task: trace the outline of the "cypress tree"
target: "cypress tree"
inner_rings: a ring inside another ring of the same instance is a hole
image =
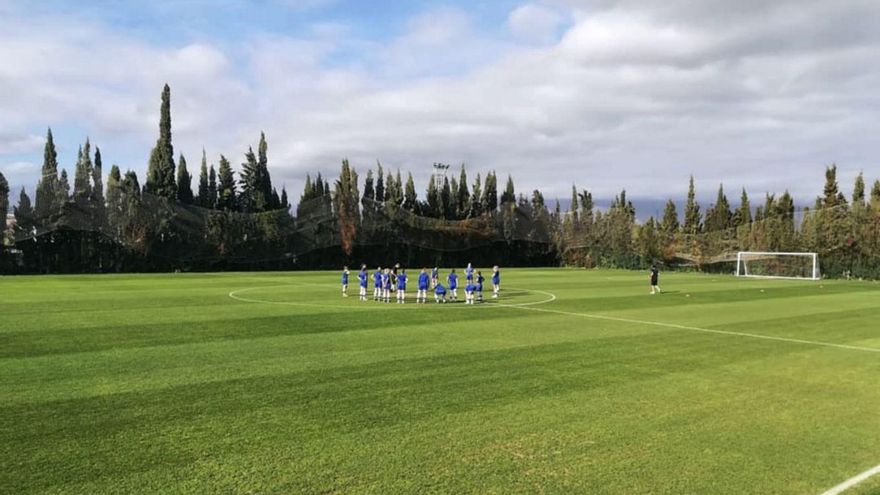
[[[853,206],[865,206],[865,183],[863,173],[860,172],[856,178],[855,181],[852,198],[852,202]]]
[[[93,173],[91,159],[90,143],[87,137],[84,147],[79,148],[77,161],[74,174],[74,181],[73,200],[78,204],[82,206],[88,204],[92,194],[91,187],[91,181]]]
[[[392,198],[395,205],[402,205],[404,197],[403,190],[403,184],[400,170],[398,169],[395,176],[394,181],[393,197]]]
[[[57,204],[62,205],[62,206],[68,202],[70,198],[70,185],[67,172],[65,169],[62,169],[58,183],[57,194]]]
[[[6,219],[9,208],[9,185],[7,180],[4,175],[0,171],[0,250],[3,250],[5,232],[7,226]]]
[[[314,210],[314,208],[310,202],[316,197],[316,190],[315,185],[312,180],[310,174],[307,174],[306,180],[304,186],[297,208],[296,217],[303,217]]]
[[[580,223],[579,214],[579,198],[576,186],[573,183],[572,188],[572,193],[570,207],[569,211],[569,215],[572,227],[576,229],[578,228]]]
[[[265,211],[268,204],[267,197],[264,193],[263,188],[264,183],[263,172],[260,164],[256,156],[250,147],[245,155],[247,161],[242,164],[241,181],[242,188],[239,202],[243,211],[252,212],[260,212]]]
[[[658,225],[652,215],[645,224],[638,229],[638,249],[642,264],[645,265],[651,264],[661,257],[661,248],[657,233]]]
[[[42,166],[41,175],[36,188],[35,203],[35,217],[40,220],[47,219],[52,215],[60,210],[61,206],[59,202],[58,181],[58,170],[57,153],[51,128],[48,128]]]
[[[315,186],[312,181],[310,174],[307,174],[306,180],[304,185],[304,189],[300,201],[301,203],[312,199],[315,197]]]
[[[365,180],[365,183],[363,197],[363,204],[365,208],[368,208],[371,203],[375,200],[374,179],[372,170],[368,170]]]
[[[122,214],[123,208],[122,204],[121,187],[122,178],[120,170],[117,165],[113,165],[108,176],[106,197],[107,195],[107,220],[112,230],[117,236],[120,235],[120,227],[122,223]]]
[[[735,227],[738,227],[751,224],[752,220],[752,216],[749,198],[744,187],[742,190],[740,205],[734,215],[732,220]]]
[[[376,202],[381,203],[385,203],[385,190],[384,173],[382,165],[377,160],[377,167],[376,180],[375,193],[374,197]]]
[[[448,207],[450,219],[459,219],[459,187],[458,180],[453,176],[450,181],[450,198]]]
[[[104,204],[103,168],[102,157],[100,149],[96,146],[95,151],[94,164],[92,168],[92,202],[97,208],[102,209]]]
[[[395,190],[396,183],[393,175],[391,171],[389,170],[386,175],[385,182],[385,192],[384,201],[388,204],[395,204],[396,191]]]
[[[699,233],[701,229],[700,220],[700,208],[695,197],[695,188],[693,175],[690,179],[686,205],[685,208],[685,214],[683,227],[683,233],[687,235],[695,235]]]
[[[405,188],[404,195],[403,208],[408,211],[414,212],[416,210],[417,202],[417,195],[412,174],[408,172]],[[367,180],[371,182],[372,179],[368,172]],[[369,185],[372,189],[372,184]]]
[[[280,208],[286,211],[289,212],[291,207],[286,189],[286,186],[283,186],[281,195],[280,200]]]
[[[141,191],[139,180],[135,171],[131,170],[127,170],[122,181],[122,193],[123,197],[134,198],[139,198]]]
[[[274,186],[272,189],[272,194],[270,203],[270,207],[272,210],[276,210],[281,208],[281,201],[276,188]]]
[[[718,232],[723,231],[729,228],[731,224],[732,213],[730,210],[730,204],[724,192],[722,183],[719,187],[715,204],[706,211],[705,231],[710,232]]]
[[[677,210],[675,203],[670,198],[665,205],[663,216],[660,225],[660,229],[665,235],[668,241],[672,239],[680,227]]]
[[[236,190],[234,173],[229,162],[225,156],[221,155],[218,176],[218,209],[226,211],[233,211],[236,207]]]
[[[172,142],[170,105],[170,87],[166,84],[163,89],[160,110],[159,137],[150,157],[145,187],[145,191],[158,196],[170,199],[175,199],[178,192],[175,182],[175,175],[174,152]]]
[[[442,218],[447,219],[453,218],[451,206],[451,189],[450,184],[448,178],[444,177],[443,185],[440,191],[441,215]]]
[[[470,193],[468,187],[467,176],[464,163],[463,165],[462,163],[460,175],[458,182],[458,214],[459,218],[467,218],[471,209],[471,202]]]
[[[206,203],[206,208],[217,208],[218,194],[217,175],[214,167],[212,163],[209,169],[208,191],[208,195]]]
[[[472,189],[471,200],[471,216],[478,216],[483,213],[482,204],[482,196],[481,177],[479,173],[476,176],[474,184]]]
[[[831,166],[826,167],[825,176],[826,179],[823,191],[823,208],[833,208],[837,206],[846,204],[845,198],[840,191],[836,177],[837,168],[836,164]]]
[[[501,204],[511,203],[516,201],[515,191],[514,188],[514,184],[511,176],[509,174],[508,179],[506,185],[505,190],[502,194],[500,200]]]
[[[871,205],[876,209],[880,208],[880,180],[875,180],[871,192]]]
[[[31,237],[35,236],[37,227],[35,212],[32,206],[31,201],[23,186],[19,196],[18,205],[13,208],[14,215],[16,222],[14,234],[14,238],[18,240],[22,240],[27,237]]]
[[[429,181],[426,197],[426,203],[425,216],[436,218],[439,218],[441,213],[441,204],[440,192],[437,187],[437,181],[432,177]]]
[[[211,208],[213,205],[210,199],[208,177],[208,169],[205,149],[203,149],[203,154],[200,167],[198,190],[198,204],[203,208]]]
[[[591,228],[594,219],[593,217],[594,203],[592,195],[589,191],[583,189],[583,192],[576,197],[580,199],[581,209],[579,219],[579,223],[580,227]]]
[[[314,197],[319,198],[323,197],[325,193],[324,186],[324,181],[322,176],[319,171],[316,178],[313,190]]]
[[[187,164],[184,155],[180,153],[177,174],[177,200],[184,204],[193,204],[193,194],[191,186],[192,176],[187,169]]]
[[[493,213],[498,209],[497,177],[494,172],[491,172],[487,174],[484,185],[482,203],[482,211],[488,213]]]
[[[794,220],[795,208],[793,198],[787,190],[780,196],[776,204],[776,217],[779,223],[779,243],[776,248],[782,250],[790,250],[794,248],[795,223]]]
[[[349,162],[346,158],[342,163],[339,179],[335,183],[335,190],[333,196],[334,209],[340,230],[340,239],[344,255],[351,255],[357,234],[358,206],[358,194],[356,184],[356,174],[353,175]]]
[[[108,178],[107,185],[107,194],[106,192],[107,199],[108,211],[114,211],[119,207],[120,193],[119,187],[120,188],[122,179],[120,170],[118,166],[114,164],[111,168]]]

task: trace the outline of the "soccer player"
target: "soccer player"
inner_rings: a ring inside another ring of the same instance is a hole
[[[432,288],[437,286],[439,282],[439,268],[435,266],[432,271],[431,276],[431,284]]]
[[[470,262],[468,264],[465,270],[466,280],[469,284],[474,281],[474,270]]]
[[[493,298],[498,298],[500,291],[500,270],[498,264],[493,267],[492,281],[493,287]]]
[[[447,278],[447,281],[449,289],[451,300],[456,301],[457,299],[457,295],[458,275],[456,274],[455,269],[452,269],[450,273]]]
[[[374,286],[373,297],[374,301],[380,300],[382,296],[382,268],[378,266],[373,275],[374,281]]]
[[[483,289],[484,277],[482,276],[481,271],[477,271],[477,278],[475,288],[476,295],[479,302],[483,302],[483,293],[482,295]]]
[[[368,276],[367,265],[363,264],[358,275],[360,288],[359,293],[359,299],[362,303],[367,300],[367,296]]]
[[[400,269],[397,278],[397,304],[405,304],[405,296],[407,280],[407,276],[404,269]]]
[[[447,301],[446,297],[447,291],[445,287],[440,283],[438,282],[434,288],[435,294],[435,301],[438,303],[446,303]]]
[[[650,273],[651,295],[661,293],[661,289],[660,289],[658,280],[659,278],[659,271],[656,265],[657,264],[653,264],[650,269]]]
[[[400,268],[400,264],[398,263],[397,262],[391,270],[390,276],[391,288],[392,292],[396,290],[397,284],[397,278],[398,272]]]
[[[420,273],[418,281],[418,285],[417,302],[426,303],[427,293],[429,283],[429,279],[426,268],[423,268]]]
[[[387,267],[382,274],[382,288],[383,298],[384,302],[389,303],[392,285],[391,280],[391,270]]]
[[[341,279],[342,287],[342,293],[343,297],[348,297],[347,291],[348,287],[349,279],[349,270],[347,266],[344,266]]]
[[[468,282],[464,289],[465,291],[465,304],[474,304],[474,295],[475,287],[472,282]]]

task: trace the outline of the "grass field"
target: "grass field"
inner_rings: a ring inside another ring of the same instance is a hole
[[[870,282],[757,281],[695,274],[664,274],[660,282],[668,294],[648,295],[647,273],[530,269],[505,271],[503,304],[388,305],[339,297],[338,273],[296,273],[3,277],[0,286],[0,493],[508,493],[818,494],[880,463],[880,287]],[[846,494],[880,493],[877,475]]]

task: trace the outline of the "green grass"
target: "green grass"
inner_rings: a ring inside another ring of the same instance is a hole
[[[665,295],[649,296],[646,273],[532,269],[505,271],[503,305],[387,305],[340,298],[336,273],[215,274],[21,277],[0,277],[0,491],[7,493],[592,493],[817,494],[880,463],[880,353],[655,325],[650,322],[880,349],[880,285],[868,282],[759,281],[693,274],[662,274]],[[871,479],[852,493],[880,493],[880,480]],[[583,314],[644,322],[589,318]]]

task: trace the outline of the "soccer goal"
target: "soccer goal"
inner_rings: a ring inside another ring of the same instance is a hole
[[[766,252],[737,252],[736,276],[744,277],[763,278],[819,280],[820,276],[817,253]]]

